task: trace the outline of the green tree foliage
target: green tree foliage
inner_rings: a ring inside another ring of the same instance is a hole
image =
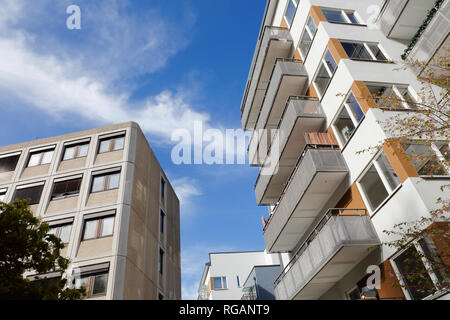
[[[60,255],[64,245],[58,237],[49,233],[49,225],[34,217],[28,205],[26,200],[15,200],[10,204],[0,202],[0,299],[56,300],[72,300],[81,299],[85,294],[85,288],[75,289],[66,287],[67,279],[59,278],[37,280],[24,278],[24,272],[30,271],[36,274],[46,274],[52,272],[64,273],[68,266],[70,261]]]

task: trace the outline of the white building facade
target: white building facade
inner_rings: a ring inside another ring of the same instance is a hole
[[[436,153],[443,163],[443,170],[438,177],[425,177],[424,170],[426,163],[413,163],[405,159],[406,149],[393,150],[387,145],[377,152],[357,152],[377,145],[390,137],[379,122],[399,112],[407,114],[415,109],[410,102],[420,100],[421,83],[416,79],[422,70],[398,70],[401,56],[428,61],[448,47],[450,1],[318,0],[268,0],[241,107],[242,127],[253,132],[249,148],[249,158],[252,165],[267,167],[274,158],[278,167],[270,174],[261,172],[255,184],[255,194],[258,205],[268,205],[269,217],[264,220],[264,237],[268,253],[286,253],[289,258],[283,262],[284,270],[275,283],[275,292],[278,299],[360,299],[366,283],[368,266],[378,266],[381,271],[381,284],[378,288],[378,296],[383,299],[449,299],[448,293],[439,290],[419,292],[407,283],[402,273],[406,253],[384,246],[376,250],[367,249],[393,239],[382,230],[392,230],[396,224],[431,216],[429,211],[437,209],[436,198],[448,196],[439,189],[450,182],[448,141],[435,141]],[[404,101],[402,111],[384,111],[366,97],[379,92],[394,94]],[[431,239],[415,244],[415,250],[449,250]],[[425,30],[415,43],[411,41],[432,7],[437,11],[425,26]],[[424,262],[424,269],[437,289],[444,280]],[[277,129],[273,138],[271,131]]]

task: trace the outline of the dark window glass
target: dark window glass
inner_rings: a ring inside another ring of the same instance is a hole
[[[165,218],[165,214],[161,209],[160,216],[160,232],[163,233],[164,231]]]
[[[106,290],[107,280],[108,276],[107,273],[102,273],[104,274],[98,274],[94,276],[94,282],[92,291],[92,295],[95,295],[106,294]]]
[[[324,15],[328,22],[329,22],[348,23],[341,11],[334,10],[322,9],[322,11]]]
[[[160,248],[159,255],[159,271],[162,276],[164,269],[164,251],[161,249]]]
[[[19,159],[20,157],[20,155],[14,155],[16,156],[11,156],[3,158],[0,158],[0,173],[6,172],[10,172],[15,170]]]
[[[350,138],[355,128],[355,127],[345,107],[344,107],[340,113],[336,121],[335,122],[335,126],[342,141],[347,142]]]
[[[412,245],[394,260],[395,263],[405,283],[407,289],[413,299],[416,300],[422,299],[433,293],[434,285],[414,245]]]
[[[161,191],[160,189],[161,197],[161,198],[164,202],[165,198],[165,181],[162,177],[161,180],[161,187],[160,185]]]
[[[44,185],[39,185],[41,186],[38,186],[27,188],[20,189],[16,190],[15,198],[18,199],[24,199],[28,200],[28,204],[31,205],[38,204],[40,200]]]
[[[373,60],[363,43],[362,43],[341,42],[341,43],[343,47],[350,59],[369,60]]]
[[[372,210],[375,210],[389,195],[373,163],[370,168],[364,176],[360,181],[362,187],[370,204]]]
[[[76,179],[58,182],[55,183],[54,186],[51,198],[51,200],[54,200],[68,197],[72,196],[77,195],[79,194],[82,178],[78,178]]]

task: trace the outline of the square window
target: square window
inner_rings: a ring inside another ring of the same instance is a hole
[[[389,194],[380,177],[374,165],[372,164],[361,180],[359,182],[369,203],[370,209],[374,210],[387,198]]]
[[[101,235],[102,237],[107,236],[113,235],[114,222],[115,218],[114,216],[110,216],[112,217],[103,218],[102,221],[102,230]]]
[[[32,187],[26,188],[16,189],[15,199],[19,199],[28,200],[28,205],[34,205],[39,203],[43,189],[44,185],[41,185]]]
[[[6,172],[10,172],[15,170],[19,159],[20,157],[20,155],[13,155],[15,156],[10,156],[2,158],[0,158],[0,173]]]

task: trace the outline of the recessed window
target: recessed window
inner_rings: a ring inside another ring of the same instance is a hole
[[[69,160],[73,159],[86,157],[88,153],[89,146],[89,142],[85,142],[87,143],[82,143],[74,145],[66,146],[64,150],[63,161],[65,160]]]
[[[103,153],[121,150],[125,147],[124,146],[125,135],[122,135],[113,137],[110,138],[100,139],[99,153]]]
[[[55,225],[50,227],[49,233],[54,235],[60,238],[63,243],[68,243],[70,239],[70,235],[72,226],[72,223],[66,223],[68,224]]]
[[[349,58],[354,60],[373,61],[379,61],[386,62],[387,60],[380,48],[378,44],[358,42],[354,42],[340,41]]]
[[[76,287],[79,288],[83,285],[86,287],[86,296],[87,298],[95,296],[99,296],[106,295],[107,290],[108,272],[104,272],[82,275],[80,279],[77,282]]]
[[[345,145],[350,138],[358,124],[363,120],[364,114],[358,102],[351,91],[336,119],[333,124],[334,130],[338,133],[338,137],[342,145]]]
[[[226,277],[213,277],[213,286],[214,290],[219,289],[227,289],[227,282]]]
[[[160,188],[161,201],[164,203],[165,201],[165,187],[166,183],[164,179],[164,178],[161,177]]]
[[[42,193],[44,185],[38,185],[40,186],[26,187],[18,189],[17,189],[14,197],[15,199],[26,200],[28,201],[28,205],[34,205],[39,203]]]
[[[115,216],[110,214],[110,216],[106,216],[95,218],[90,219],[86,219],[84,222],[83,236],[83,240],[95,239],[104,237],[113,236]]]
[[[1,158],[0,159],[0,173],[15,171],[18,161],[20,157],[20,154],[16,155],[8,156]]]
[[[241,287],[240,283],[240,279],[239,275],[236,276],[237,286],[240,287]]]
[[[160,232],[163,233],[164,233],[165,223],[165,214],[161,209],[160,212]]]
[[[353,24],[359,24],[359,22],[355,15],[356,14],[352,11],[341,10],[335,9],[321,9],[324,15],[328,22],[336,23]]]
[[[164,253],[163,249],[160,248],[159,253],[159,257],[158,261],[159,267],[159,271],[160,275],[163,275],[164,271],[164,257],[165,253]]]
[[[81,185],[82,179],[82,177],[74,179],[57,182],[55,182],[52,193],[51,198],[51,200],[56,200],[70,197],[77,196],[79,193]]]
[[[311,16],[309,16],[302,35],[298,46],[301,55],[303,59],[304,60],[305,60],[307,56],[312,45],[313,40],[317,31],[317,28]]]
[[[295,14],[298,1],[299,0],[288,0],[289,3],[288,4],[286,9],[285,16],[284,14],[287,23],[288,23],[289,27],[291,25]]]
[[[399,277],[403,284],[402,288],[408,294],[410,299],[419,300],[427,297],[440,290],[443,283],[449,281],[443,275],[442,271],[439,270],[439,266],[444,266],[440,253],[436,248],[433,241],[428,237],[424,237],[418,241],[414,241],[408,248],[393,259]]]
[[[51,150],[44,151],[32,152],[30,153],[30,157],[28,162],[27,167],[31,167],[36,166],[43,165],[51,163],[54,151],[53,149]]]
[[[397,85],[387,84],[381,84],[365,83],[374,100],[376,104],[380,107],[394,108],[417,109],[417,104],[416,100],[411,93],[408,86]]]
[[[372,163],[369,168],[358,182],[362,190],[369,207],[372,211],[376,210],[384,201],[388,196],[394,192],[396,188],[400,185],[400,181],[395,171],[390,164],[387,157],[383,151]]]
[[[313,81],[315,87],[318,93],[321,98],[325,93],[337,68],[337,65],[330,51],[327,50],[322,60],[318,71]]]
[[[450,156],[449,143],[445,142],[437,142],[437,141],[430,144],[408,143],[402,145],[405,152],[410,158],[418,174],[423,176],[432,175],[450,175]]]
[[[91,190],[92,193],[96,192],[100,192],[109,190],[116,189],[119,187],[120,176],[120,172],[114,172],[105,174],[98,175],[94,175],[93,178]]]

